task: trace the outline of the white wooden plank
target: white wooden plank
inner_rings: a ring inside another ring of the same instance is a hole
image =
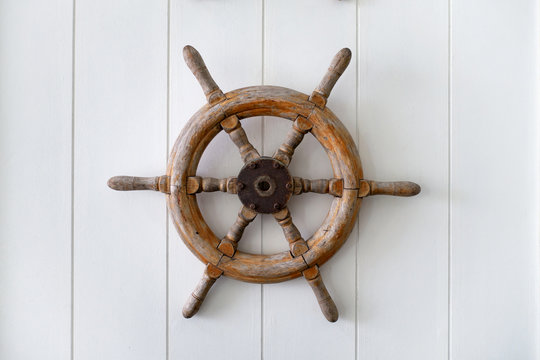
[[[46,3],[38,1],[1,1],[0,7],[0,174],[0,330],[0,359],[70,359],[71,269],[71,158],[72,16],[72,1],[58,0]]]
[[[166,211],[164,195],[153,192],[115,192],[106,186],[107,179],[114,175],[156,176],[165,173],[167,90],[167,1],[134,2],[126,1],[76,1],[75,115],[75,276],[74,353],[76,359],[164,359],[166,351]]]
[[[190,118],[206,101],[201,88],[185,64],[182,55],[182,49],[187,43],[198,49],[216,82],[224,92],[247,86],[260,84],[262,73],[262,10],[260,2],[245,0],[224,1],[220,0],[206,1],[187,0],[171,2],[170,97],[170,146],[174,142],[180,131]],[[170,359],[204,359],[223,358],[254,359],[260,357],[261,317],[261,285],[243,283],[229,278],[221,277],[212,288],[199,312],[192,319],[184,319],[181,312],[182,306],[202,276],[204,266],[185,246],[176,231],[174,225],[170,222],[169,247],[169,349]],[[238,150],[223,131],[211,142],[199,164],[198,174],[202,176],[224,177],[237,175],[242,165]],[[235,220],[241,204],[237,196],[220,193],[197,194],[200,209],[207,222],[217,236],[223,236]],[[260,219],[256,219],[246,230],[239,245],[240,250],[256,253],[260,252],[261,242]],[[257,148],[261,149],[261,119],[250,119],[242,122],[250,140]]]
[[[451,359],[539,359],[539,340],[538,326],[539,288],[539,189],[540,185],[539,158],[538,86],[539,42],[539,1],[471,1],[452,0],[452,80],[451,161]]]
[[[422,185],[422,192],[414,198],[375,197],[366,199],[360,212],[358,258],[358,359],[447,359],[448,213],[448,5],[446,0],[429,1],[425,0],[402,1],[384,0],[367,2],[360,1],[358,9],[359,93],[358,111],[359,141],[365,177],[380,180],[412,180]]]
[[[322,277],[339,310],[340,317],[337,323],[331,324],[323,316],[313,293],[305,279],[301,278],[288,282],[264,286],[263,295],[264,326],[263,359],[289,359],[293,358],[310,359],[320,358],[349,359],[355,357],[355,241],[357,234],[356,228],[349,240],[331,260],[320,268]],[[274,1],[265,1],[265,72],[264,76],[265,84],[284,86],[309,94],[314,90],[326,71],[333,57],[341,48],[348,47],[355,53],[356,25],[356,9],[354,1],[326,1],[315,4],[311,1]],[[305,194],[294,198],[289,203],[293,220],[306,239],[316,231],[325,217],[332,201],[331,196],[315,194]],[[328,105],[342,121],[356,139],[356,57],[333,89]],[[289,169],[293,175],[309,178],[332,178],[332,173],[328,158],[319,144],[311,135],[307,135],[296,151]],[[270,156],[283,141],[291,122],[268,117],[265,121],[264,154]],[[266,216],[263,222],[264,253],[273,253],[289,249],[282,231],[271,216]]]

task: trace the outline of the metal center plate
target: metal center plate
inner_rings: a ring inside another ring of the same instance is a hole
[[[293,180],[284,164],[270,157],[262,157],[245,164],[238,175],[238,195],[242,203],[247,207],[259,213],[274,213],[284,208],[292,195],[293,187]]]

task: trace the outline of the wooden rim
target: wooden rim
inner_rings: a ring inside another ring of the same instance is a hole
[[[358,194],[360,182],[363,177],[360,159],[355,144],[348,131],[336,116],[326,107],[322,109],[309,100],[309,96],[287,88],[270,86],[255,86],[239,89],[225,94],[225,99],[215,104],[207,104],[194,114],[177,139],[170,155],[167,173],[170,179],[170,194],[166,197],[174,223],[186,246],[205,264],[210,263],[222,270],[224,275],[243,281],[262,283],[280,282],[300,276],[304,270],[315,265],[323,265],[344,243],[352,230],[361,202]],[[220,122],[234,114],[240,119],[258,116],[274,116],[294,121],[298,116],[308,119],[313,125],[311,132],[323,147],[328,155],[335,178],[343,179],[343,192],[341,197],[335,197],[324,222],[308,241],[309,250],[300,256],[294,257],[287,251],[271,255],[252,254],[238,251],[231,257],[224,255],[217,248],[221,240],[214,234],[205,221],[200,211],[195,195],[187,193],[187,178],[195,175],[202,154],[210,142],[222,129]]]

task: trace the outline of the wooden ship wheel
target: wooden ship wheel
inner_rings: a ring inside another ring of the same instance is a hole
[[[186,245],[206,266],[202,278],[188,299],[183,309],[183,317],[190,318],[197,312],[213,284],[222,275],[247,282],[260,283],[275,283],[303,276],[312,288],[325,317],[332,322],[338,320],[338,310],[323,282],[319,268],[343,245],[352,230],[363,198],[372,195],[414,196],[420,192],[420,186],[411,182],[380,182],[364,179],[359,155],[354,141],[342,123],[326,106],[331,90],[350,62],[352,52],[346,48],[338,52],[320,83],[310,96],[287,88],[272,86],[256,86],[243,88],[224,94],[213,80],[200,55],[192,46],[186,46],[183,52],[186,63],[200,84],[207,98],[207,104],[194,114],[177,139],[170,154],[166,175],[154,177],[114,176],[107,183],[114,190],[155,190],[167,194],[168,206],[176,228]],[[237,176],[220,179],[196,176],[199,161],[208,144],[223,129],[238,148],[244,163]],[[244,230],[260,214],[271,214],[280,225],[290,250],[271,255],[245,253],[236,249]],[[237,195],[243,205],[234,224],[225,235],[217,237],[208,226],[199,209],[196,193],[220,191]],[[306,133],[311,133],[325,150],[329,158],[334,178],[311,180],[292,176],[287,168],[295,150]],[[287,205],[291,197],[306,192],[312,192],[332,195],[334,199],[327,216],[318,230],[306,240],[294,224]],[[261,156],[249,141],[241,124],[241,120],[256,116],[273,116],[290,120],[292,124],[283,143],[271,157]]]

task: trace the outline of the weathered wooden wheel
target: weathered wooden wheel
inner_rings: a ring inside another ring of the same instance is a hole
[[[166,175],[148,178],[121,176],[112,177],[107,184],[115,190],[156,190],[167,194],[168,205],[175,225],[185,244],[206,266],[203,277],[183,307],[183,314],[187,319],[196,313],[214,282],[222,275],[249,282],[260,283],[273,283],[304,276],[312,288],[326,318],[332,322],[338,320],[338,311],[323,282],[318,268],[344,244],[352,229],[363,197],[380,194],[402,196],[411,196],[420,193],[420,186],[411,182],[377,182],[364,179],[360,160],[355,143],[342,123],[326,106],[327,99],[333,87],[350,62],[351,54],[350,49],[342,49],[335,57],[320,84],[310,96],[286,88],[271,86],[258,86],[243,88],[224,94],[211,77],[199,53],[192,46],[186,46],[183,51],[186,62],[202,87],[208,102],[192,117],[179,136],[170,154]],[[207,145],[223,129],[238,147],[245,164],[236,177],[220,179],[197,177],[198,163]],[[290,250],[271,255],[248,254],[236,249],[245,229],[259,213],[272,214],[282,228]],[[198,207],[196,193],[207,192],[220,191],[238,195],[243,205],[236,221],[225,236],[218,238],[204,220]],[[298,195],[305,192],[327,193],[335,197],[326,218],[320,228],[306,241],[293,223],[287,204],[292,195]],[[295,149],[309,131],[326,150],[333,170],[333,179],[309,180],[291,176],[287,168]],[[248,140],[240,120],[255,116],[273,116],[292,120],[292,125],[283,143],[272,157],[261,156]]]

